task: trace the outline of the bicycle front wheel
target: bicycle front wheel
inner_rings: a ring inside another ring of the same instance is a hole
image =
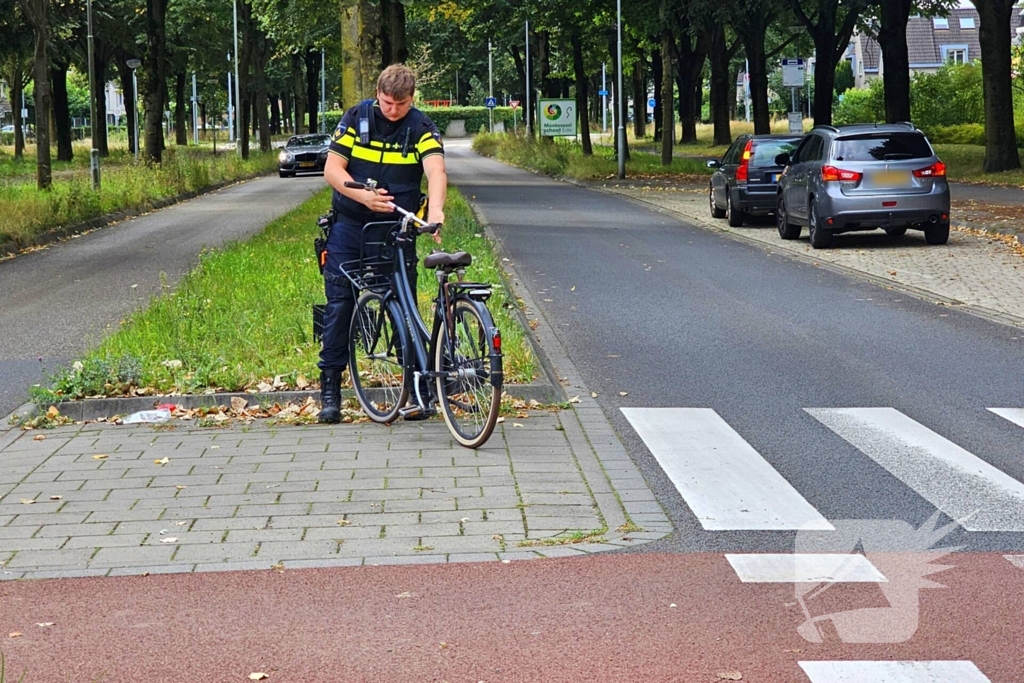
[[[435,350],[435,367],[439,374],[437,380],[437,392],[443,415],[451,433],[462,446],[477,448],[487,441],[496,425],[500,408],[502,373],[499,336],[486,308],[480,303],[462,299],[454,303],[452,324],[442,324]]]
[[[409,383],[404,361],[403,352],[409,345],[394,302],[386,300],[382,294],[368,290],[359,297],[350,325],[349,347],[350,353],[350,374],[354,390],[364,412],[375,422],[385,423],[394,422],[409,396]]]

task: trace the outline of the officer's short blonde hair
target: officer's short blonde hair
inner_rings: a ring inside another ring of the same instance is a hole
[[[393,64],[384,69],[378,77],[377,88],[379,92],[397,100],[404,100],[412,97],[415,91],[416,79],[414,72],[408,67],[403,64]]]

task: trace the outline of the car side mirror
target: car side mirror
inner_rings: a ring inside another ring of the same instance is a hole
[[[774,161],[776,165],[785,167],[789,166],[793,163],[789,153],[781,153],[775,157]]]
[[[706,164],[707,168],[718,168],[722,165],[721,164],[718,160],[713,159],[706,161]]]

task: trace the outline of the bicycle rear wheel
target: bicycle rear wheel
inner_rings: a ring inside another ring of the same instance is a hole
[[[437,379],[437,392],[443,415],[451,433],[462,446],[477,448],[487,441],[496,425],[500,408],[501,388],[503,379],[500,350],[500,339],[489,313],[482,303],[461,299],[455,302],[451,330],[447,324],[442,324],[435,350],[435,368],[440,373]]]
[[[382,294],[369,291],[363,293],[359,298],[351,319],[349,341],[351,378],[353,387],[364,412],[375,422],[388,423],[396,419],[400,410],[405,404],[409,394],[408,374],[404,365],[403,350],[409,348],[404,328],[399,323],[400,318],[394,302],[386,300]]]

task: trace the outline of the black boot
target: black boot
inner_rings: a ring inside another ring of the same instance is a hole
[[[340,386],[342,370],[334,369],[322,370],[320,379],[321,385],[321,408],[317,422],[334,424],[340,422],[341,415],[340,408]]]

